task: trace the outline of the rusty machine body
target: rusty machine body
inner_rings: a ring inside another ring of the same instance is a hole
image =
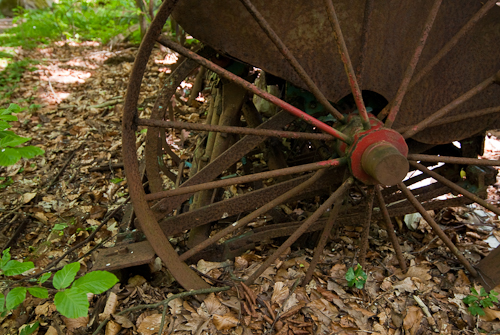
[[[137,219],[152,248],[148,253],[160,256],[179,283],[188,289],[207,287],[207,283],[195,274],[184,262],[207,248],[229,257],[248,249],[264,237],[290,236],[245,283],[250,284],[287,248],[304,233],[323,230],[305,280],[309,281],[333,226],[351,219],[362,223],[360,262],[365,262],[371,218],[384,220],[402,269],[406,266],[390,217],[419,211],[470,274],[491,288],[500,281],[498,248],[476,267],[470,263],[425,210],[466,202],[477,202],[500,216],[500,210],[457,184],[456,175],[448,176],[444,168],[429,170],[423,162],[443,162],[452,167],[457,164],[483,167],[478,174],[470,173],[482,188],[496,181],[485,166],[500,165],[498,161],[478,159],[479,149],[472,151],[472,157],[445,157],[443,150],[434,156],[422,153],[434,146],[461,140],[464,148],[469,139],[480,138],[486,129],[500,128],[500,10],[495,1],[443,0],[408,1],[339,0],[287,1],[243,0],[165,0],[142,43],[133,70],[125,103],[123,126],[123,152],[128,184]],[[167,107],[180,82],[200,64],[224,78],[224,84],[215,91],[205,124],[193,124],[168,120]],[[153,46],[158,42],[181,54],[185,59],[164,83],[149,119],[138,118],[136,109],[142,77]],[[312,194],[322,196],[322,204],[302,222],[281,222],[249,232],[243,228],[255,219],[276,211],[276,206],[291,201],[310,198]],[[189,178],[183,178],[185,163],[165,146],[165,127],[206,132],[190,162]],[[190,34],[210,47],[195,53],[161,35],[162,28],[170,14]],[[276,182],[243,195],[224,200],[218,198],[214,190],[234,184],[255,183],[273,177]],[[136,153],[136,130],[138,126],[148,126],[145,161],[150,193],[145,194]],[[254,66],[277,79],[283,94],[271,94],[247,81]],[[402,181],[411,167],[439,181],[425,189],[409,191],[408,187],[423,176]],[[267,166],[244,168],[237,177],[227,179],[239,164],[257,152],[266,154]],[[189,249],[179,256],[168,241],[168,237],[190,229]],[[248,92],[269,101],[280,109],[273,115],[261,115],[248,98]],[[295,148],[281,149],[272,138],[289,143],[306,143],[316,154],[292,155]],[[355,186],[364,193],[361,207],[356,208],[343,202],[345,196]],[[210,224],[224,217],[233,218],[226,227],[210,236]],[[176,164],[178,173],[171,172],[159,158],[166,154]],[[456,199],[437,201],[434,197],[451,191],[464,195]],[[228,244],[217,243],[222,238],[239,232],[241,236]],[[162,174],[171,179],[176,187],[165,190]],[[246,71],[237,75],[229,64],[241,64]],[[351,110],[344,108],[345,101],[352,101]]]

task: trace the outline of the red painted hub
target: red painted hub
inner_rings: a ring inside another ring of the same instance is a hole
[[[382,184],[387,185],[393,185],[403,180],[409,170],[409,165],[406,159],[408,152],[408,148],[404,139],[399,133],[391,129],[385,128],[382,122],[370,115],[371,130],[363,130],[359,116],[353,115],[349,117],[347,125],[343,127],[342,131],[353,137],[353,144],[349,146],[344,143],[339,144],[339,150],[345,155],[349,157],[349,165],[353,175],[359,180],[368,185]]]

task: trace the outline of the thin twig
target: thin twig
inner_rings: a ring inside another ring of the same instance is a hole
[[[73,150],[70,154],[70,155],[64,164],[56,175],[48,185],[46,188],[47,191],[53,186],[65,170],[71,161],[74,157],[76,153],[82,146],[81,144],[79,147]]]

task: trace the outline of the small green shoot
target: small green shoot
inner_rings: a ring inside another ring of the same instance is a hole
[[[493,306],[493,303],[498,303],[498,299],[497,297],[498,293],[494,291],[490,291],[488,294],[485,289],[481,288],[479,294],[474,287],[470,287],[471,294],[461,300],[468,305],[468,309],[470,313],[474,316],[478,315],[483,316],[485,315],[483,308],[488,308]]]
[[[351,267],[350,267],[346,273],[345,277],[348,282],[348,286],[350,287],[355,286],[359,289],[363,289],[367,279],[367,275],[366,274],[363,270],[360,264],[357,264],[356,268],[355,269]]]
[[[112,183],[117,184],[121,183],[124,179],[122,178],[114,178],[109,181]]]

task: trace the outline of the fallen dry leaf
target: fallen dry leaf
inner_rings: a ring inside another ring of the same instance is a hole
[[[423,315],[423,313],[420,307],[414,306],[410,306],[407,311],[407,313],[405,317],[403,322],[403,326],[405,330],[409,331],[409,334],[412,335],[416,334],[419,328],[422,321]]]
[[[138,327],[136,331],[140,334],[147,335],[152,335],[158,332],[161,321],[162,314],[153,314],[152,315],[146,316],[142,321]],[[165,327],[167,323],[168,322],[165,322]]]
[[[119,333],[122,327],[119,323],[115,322],[112,320],[111,320],[106,324],[105,335],[115,335]]]
[[[289,293],[289,289],[285,284],[284,282],[277,282],[274,284],[273,293],[271,299],[272,304],[273,303],[277,303],[280,307],[281,306],[284,300],[288,297]]]
[[[500,311],[498,310],[493,310],[489,308],[483,308],[483,310],[485,313],[485,315],[484,316],[480,316],[482,320],[487,321],[493,321],[496,319],[500,320]]]
[[[222,316],[218,315],[214,315],[213,320],[213,322],[217,330],[227,330],[236,327],[239,323],[238,319],[233,316],[233,315],[228,313],[228,314]]]

